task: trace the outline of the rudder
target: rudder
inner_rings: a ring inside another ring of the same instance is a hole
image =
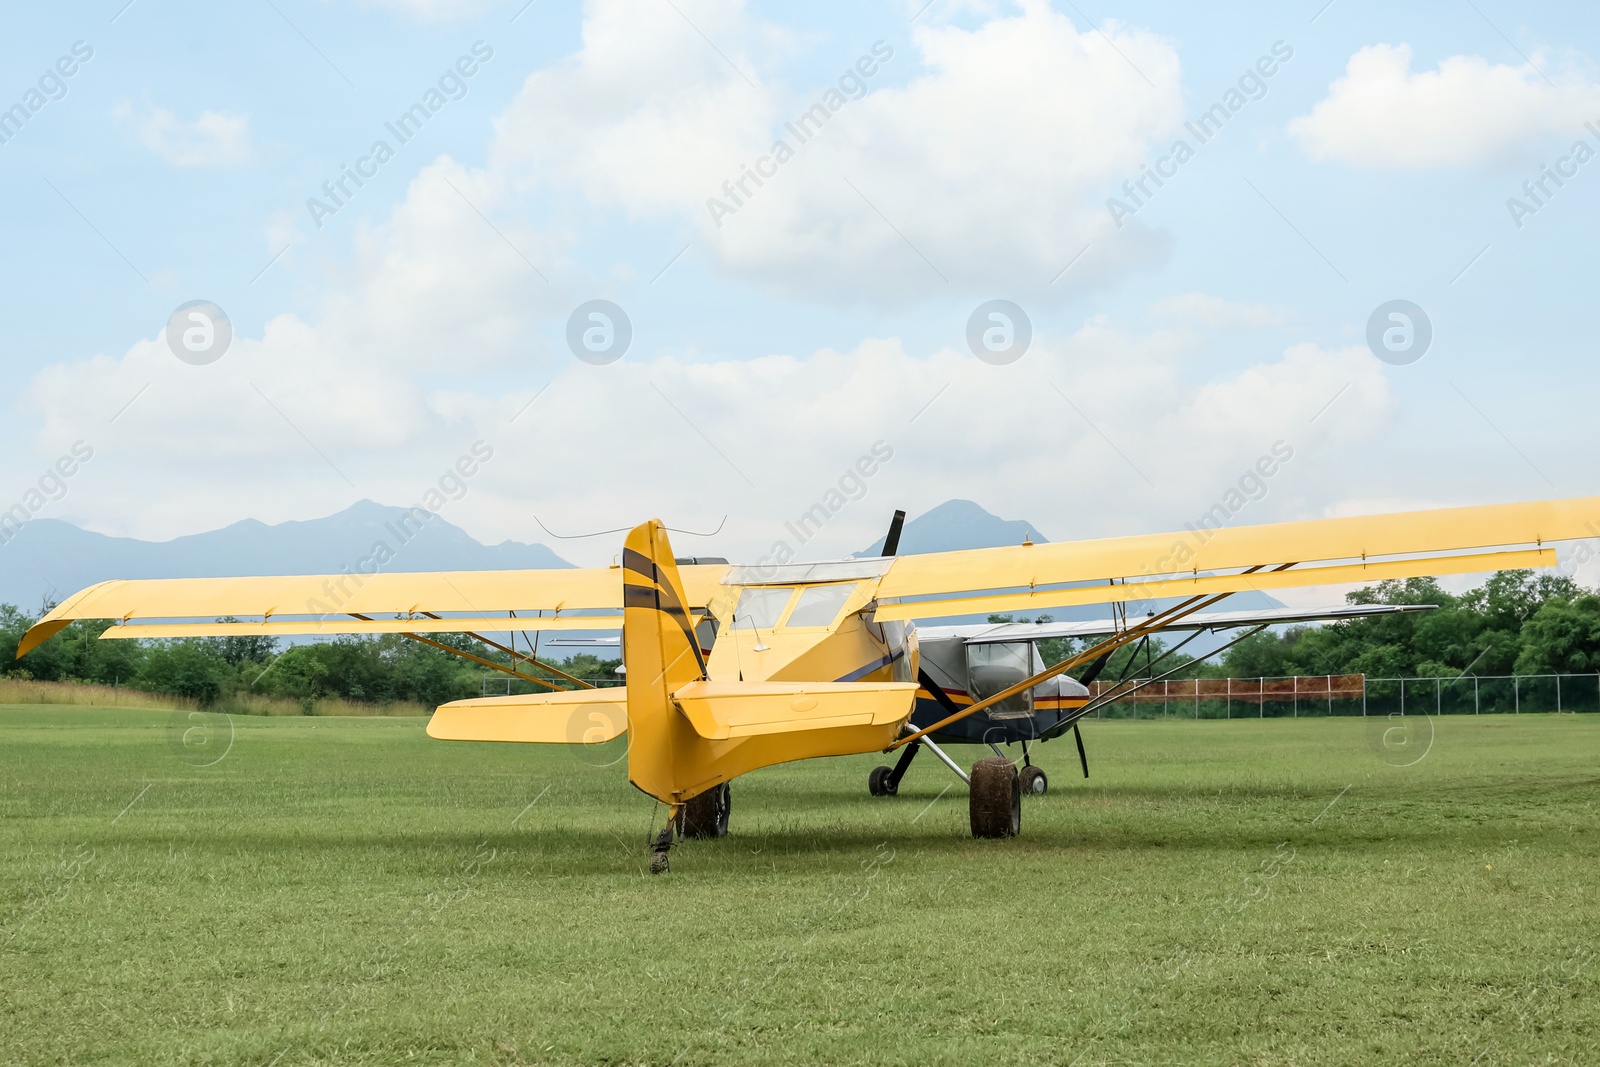
[[[632,529],[625,542],[622,558],[624,620],[622,644],[627,683],[628,722],[632,738],[630,749],[630,781],[648,793],[670,802],[683,785],[674,780],[679,748],[697,743],[692,729],[672,703],[672,694],[689,683],[707,678],[705,665],[666,530],[657,519]]]

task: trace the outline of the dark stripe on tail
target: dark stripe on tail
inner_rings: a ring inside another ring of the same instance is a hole
[[[624,571],[624,607],[650,608],[662,612],[676,622],[694,654],[700,676],[706,676],[705,661],[699,647],[699,641],[687,611],[667,577],[651,559],[630,549],[624,549],[622,562]],[[632,581],[627,577],[630,572],[646,579],[650,584]]]

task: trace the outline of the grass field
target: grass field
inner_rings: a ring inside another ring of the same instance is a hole
[[[896,799],[865,795],[872,756],[774,768],[734,783],[733,837],[675,847],[671,875],[648,877],[643,843],[656,806],[627,786],[617,745],[595,751],[429,742],[418,719],[189,719],[150,709],[0,706],[0,1062],[190,1064],[604,1063],[609,1064],[1584,1063],[1600,1055],[1600,716],[1447,718],[1412,720],[1409,744],[1360,719],[1090,723],[1085,730],[1094,778],[1081,781],[1070,741],[1044,747],[1052,794],[1026,801],[1021,839],[978,843],[967,837],[965,791],[936,763],[919,761]]]

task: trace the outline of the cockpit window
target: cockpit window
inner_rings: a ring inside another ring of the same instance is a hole
[[[808,627],[827,626],[832,622],[854,590],[854,583],[834,583],[803,588],[787,623],[788,627]]]
[[[1028,642],[971,644],[966,646],[969,682],[969,691],[975,700],[987,699],[1029,678],[1032,673],[1032,644]],[[991,707],[989,715],[993,720],[1023,717],[1032,712],[1032,691],[1023,691]]]
[[[731,629],[751,629],[763,630],[775,626],[794,591],[794,586],[761,586],[743,588],[735,608]]]

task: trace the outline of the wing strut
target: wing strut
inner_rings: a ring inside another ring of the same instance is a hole
[[[554,691],[566,691],[562,687],[541,679],[526,675],[516,670],[431,639],[415,633],[402,633],[401,636],[417,641],[479,664]],[[352,613],[352,617],[364,621],[371,621],[369,617]]]
[[[948,716],[936,723],[899,739],[883,751],[888,752],[924,737],[954,722],[986,709],[1055,677],[1078,665],[1095,659],[1219,602],[1229,593],[1192,597],[1158,614],[1147,617],[1134,626],[1064,660],[1056,665]],[[1295,564],[1287,563],[1272,569],[1276,571],[1287,570]],[[1244,573],[1253,573],[1264,568],[1257,565]]]
[[[1105,695],[1085,706],[1066,723],[1059,723],[1045,736],[1050,737],[1059,736],[1066,724],[1070,723],[1076,731],[1076,722],[1089,714],[1129,696],[1158,681],[1162,681],[1197,661],[1191,661],[1172,668],[1160,675],[1146,680],[1127,690]],[[1211,658],[1218,655],[1266,628],[1270,624],[1264,623],[1253,628],[1216,649],[1201,659]],[[1180,645],[1169,651],[1174,653]]]
[[[473,632],[465,632],[466,635],[507,654],[513,658],[513,662],[527,662],[540,669],[544,670],[584,688],[598,688],[591,683],[568,674],[532,656],[518,652],[513,648],[509,648],[480,634]],[[437,619],[441,617],[424,611],[426,617]]]

